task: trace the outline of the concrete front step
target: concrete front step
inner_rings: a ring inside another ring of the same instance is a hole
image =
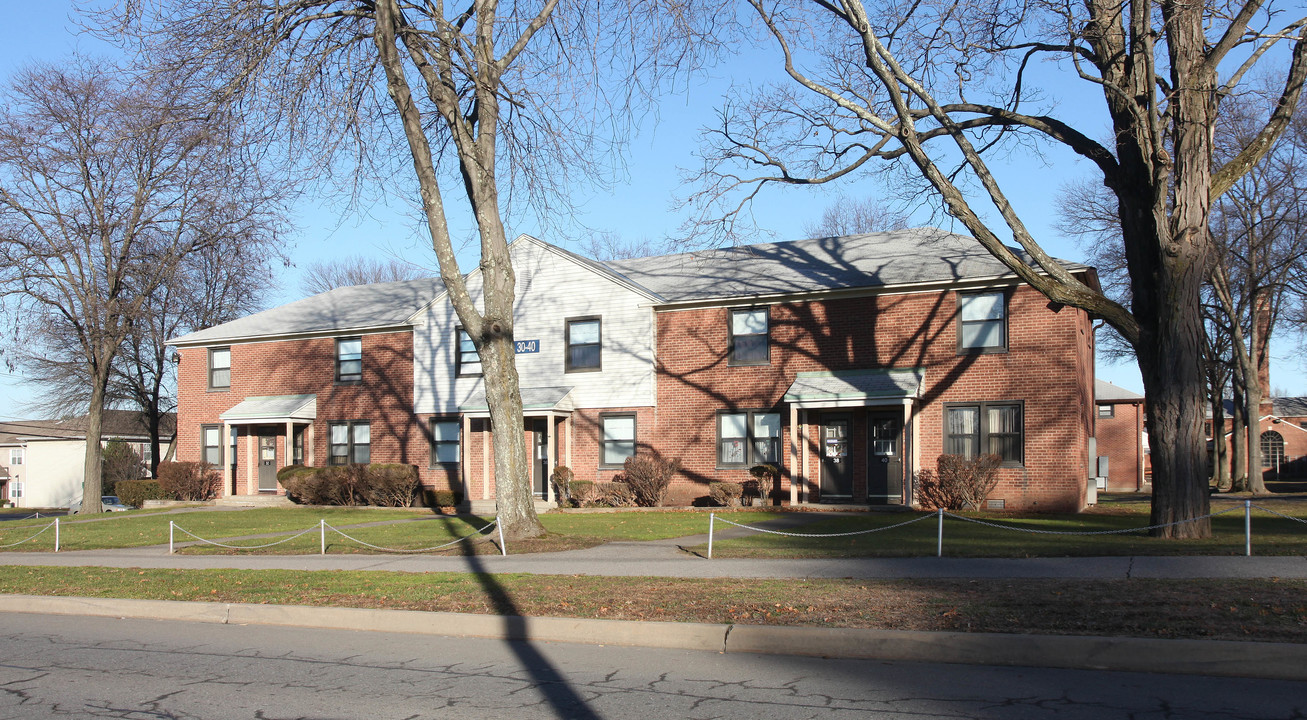
[[[233,507],[290,507],[296,505],[287,496],[269,493],[256,495],[237,495],[227,496],[217,499],[214,504],[218,506]]]

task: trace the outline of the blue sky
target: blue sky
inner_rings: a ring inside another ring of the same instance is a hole
[[[614,232],[628,240],[655,239],[674,234],[685,218],[670,207],[676,194],[685,192],[680,179],[680,168],[693,166],[698,129],[711,121],[721,92],[733,82],[761,79],[760,73],[776,65],[767,51],[753,51],[750,57],[721,65],[680,95],[666,98],[659,108],[657,123],[647,121],[630,141],[626,179],[605,193],[592,193],[581,202],[579,222],[589,227]],[[338,199],[328,198],[303,203],[298,209],[288,254],[294,266],[284,272],[273,304],[297,299],[300,269],[311,262],[366,253],[399,255],[432,268],[435,260],[427,244],[413,232],[414,223],[401,215],[405,208],[371,207],[359,215],[340,216]],[[1063,184],[1086,174],[1086,168],[1074,157],[1055,150],[1035,158],[1018,149],[997,166],[1003,186],[1030,229],[1053,255],[1077,261],[1085,254],[1053,229],[1056,192]],[[7,77],[27,62],[58,59],[76,50],[93,53],[105,51],[94,39],[74,33],[69,0],[47,0],[35,3],[12,3],[0,28],[0,77]],[[760,240],[801,238],[804,224],[820,217],[824,208],[840,196],[855,197],[885,194],[875,177],[866,177],[837,187],[792,189],[768,193],[755,209],[759,224],[775,235]],[[1296,341],[1288,340],[1273,348],[1272,385],[1291,395],[1307,395],[1307,383],[1296,355]],[[0,366],[0,420],[29,415],[18,405],[34,397],[20,375]],[[1099,359],[1098,377],[1142,393],[1138,372],[1132,363],[1113,365]],[[1101,97],[1064,98],[1059,112],[1074,118],[1101,105]],[[512,233],[528,233],[573,249],[579,249],[574,238],[553,236],[526,224],[510,227]],[[944,223],[927,209],[913,215],[914,224]],[[468,268],[475,257],[460,258]]]

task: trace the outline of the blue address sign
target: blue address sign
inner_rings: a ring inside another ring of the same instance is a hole
[[[539,353],[539,339],[534,339],[532,340],[521,340],[515,341],[515,354]]]

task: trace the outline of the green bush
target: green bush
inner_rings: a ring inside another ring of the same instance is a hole
[[[416,466],[399,464],[352,464],[343,466],[315,467],[289,466],[278,472],[278,479],[293,501],[304,504],[349,506],[372,505],[395,507],[409,507],[416,501],[419,485],[419,474]]]
[[[430,499],[429,504],[433,507],[440,507],[444,508],[451,507],[455,507],[461,503],[462,499],[460,492],[453,490],[433,490],[429,492]]]
[[[165,461],[158,464],[158,482],[163,491],[172,498],[184,501],[199,501],[211,499],[217,494],[222,482],[221,475],[213,465],[201,462],[171,462]]]
[[[139,508],[143,506],[146,500],[166,499],[170,496],[165,492],[157,480],[124,480],[117,483],[115,488],[116,494],[124,505]]]
[[[102,490],[104,494],[114,494],[114,488],[118,482],[126,480],[137,480],[142,478],[143,470],[140,457],[126,443],[119,441],[110,441],[104,446],[101,459]]]

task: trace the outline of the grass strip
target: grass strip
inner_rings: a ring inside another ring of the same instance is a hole
[[[917,630],[1307,642],[1307,581],[1270,579],[1210,580],[911,580],[782,580],[564,576],[268,570],[197,570],[0,566],[0,593],[19,594],[330,606],[498,614],[502,608],[515,615],[769,625]]]

